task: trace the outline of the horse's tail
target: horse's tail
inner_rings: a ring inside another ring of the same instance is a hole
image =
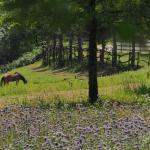
[[[19,75],[21,80],[22,80],[26,85],[27,81],[24,76],[17,72],[14,74],[18,74]]]
[[[4,86],[3,85],[5,82],[5,78],[4,75],[1,79],[0,86]]]

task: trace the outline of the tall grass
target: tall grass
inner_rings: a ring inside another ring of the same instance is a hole
[[[75,74],[71,73],[62,72],[54,73],[48,69],[42,68],[39,67],[40,63],[37,63],[26,67],[19,68],[12,71],[13,72],[17,71],[23,74],[28,80],[28,84],[24,85],[21,81],[17,87],[15,83],[10,83],[10,85],[4,87],[0,87],[0,97],[1,95],[0,103],[11,102],[18,98],[23,100],[26,96],[28,100],[30,99],[35,99],[40,96],[45,100],[47,99],[50,100],[59,98],[63,100],[70,102],[74,101],[78,102],[79,101],[86,101],[88,94],[88,81],[86,77],[78,76],[76,79]],[[144,68],[136,71],[128,71],[123,73],[117,74],[111,76],[99,77],[98,79],[100,98],[104,100],[124,102],[127,103],[135,102],[142,103],[148,102],[147,97],[143,96],[149,93],[150,81],[149,73],[150,71],[149,66]],[[145,84],[147,91],[141,86]],[[143,88],[144,92],[140,92]]]

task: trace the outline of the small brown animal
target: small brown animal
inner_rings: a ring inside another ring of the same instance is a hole
[[[10,83],[8,82],[12,82],[16,81],[16,86],[19,82],[19,80],[22,80],[24,83],[25,85],[27,82],[27,81],[24,76],[23,77],[20,73],[16,72],[13,74],[8,74],[4,75],[1,79],[0,85],[3,86],[4,85],[5,87],[5,85]]]

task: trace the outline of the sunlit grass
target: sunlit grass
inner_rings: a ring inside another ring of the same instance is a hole
[[[40,68],[40,62],[26,67],[24,67],[11,71],[12,72],[18,71],[26,77],[28,81],[28,84],[24,85],[21,81],[17,87],[15,83],[9,83],[11,84],[0,88],[0,105],[4,105],[5,102],[10,103],[14,103],[18,99],[22,100],[23,99],[30,99],[30,101],[35,103],[33,99],[37,99],[39,96],[45,100],[51,101],[53,99],[59,98],[68,102],[72,102],[73,101],[78,102],[83,101],[87,101],[88,93],[88,81],[87,77],[83,75],[75,77],[76,74],[63,71],[52,72],[47,68]],[[149,66],[144,68],[136,71],[129,71],[121,73],[116,74],[111,76],[99,77],[98,79],[100,99],[111,101],[116,101],[128,103],[135,102],[143,103],[144,102],[148,102],[147,97],[144,97],[143,95],[136,92],[141,85],[150,86],[150,70]],[[148,94],[150,93],[145,93]]]

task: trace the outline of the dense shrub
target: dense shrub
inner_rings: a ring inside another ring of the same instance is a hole
[[[12,62],[7,64],[0,67],[0,73],[4,73],[16,68],[19,67],[25,66],[33,63],[41,59],[42,57],[41,50],[40,48],[36,48],[31,52],[24,53],[21,57],[20,57],[16,60],[12,61]]]

